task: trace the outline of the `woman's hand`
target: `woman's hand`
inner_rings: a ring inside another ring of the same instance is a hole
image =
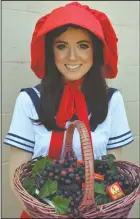
[[[10,156],[9,161],[10,177],[10,185],[13,191],[14,191],[13,178],[16,168],[20,166],[22,164],[26,162],[27,162],[32,159],[32,154],[23,150],[19,149],[15,147],[10,147]]]
[[[10,173],[10,184],[11,188],[15,195],[15,193],[13,181],[14,174],[16,169],[17,168],[22,164],[26,162],[27,162],[32,159],[32,154],[23,150],[19,149],[15,147],[9,147],[10,153],[9,165]],[[26,208],[22,202],[22,208],[28,213]],[[21,202],[19,195],[18,197]],[[16,196],[17,198],[17,193]]]

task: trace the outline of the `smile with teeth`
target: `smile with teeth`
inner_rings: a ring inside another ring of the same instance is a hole
[[[68,68],[67,69],[71,70],[79,68],[82,64],[78,64],[80,65],[64,65]]]

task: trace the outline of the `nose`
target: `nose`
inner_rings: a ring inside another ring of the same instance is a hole
[[[70,48],[68,54],[67,58],[70,60],[72,60],[72,61],[76,59],[77,57],[76,49],[74,48]]]

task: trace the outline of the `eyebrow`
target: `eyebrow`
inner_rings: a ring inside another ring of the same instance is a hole
[[[78,43],[86,43],[90,44],[90,42],[86,40],[82,40],[77,42]],[[68,44],[68,42],[64,41],[56,41],[56,45],[58,43],[63,43]]]

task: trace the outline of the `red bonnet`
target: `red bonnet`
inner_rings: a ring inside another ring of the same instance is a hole
[[[115,78],[117,74],[118,70],[117,66],[118,60],[117,43],[118,39],[117,38],[114,30],[108,18],[104,13],[90,8],[86,5],[82,5],[77,2],[73,2],[61,7],[54,9],[51,13],[44,16],[39,19],[36,24],[35,29],[33,33],[31,44],[31,68],[38,78],[42,78],[44,74],[45,61],[44,50],[44,35],[54,29],[62,26],[68,24],[73,24],[78,25],[87,29],[93,33],[102,40],[104,47],[104,61],[103,70],[105,78]]]

